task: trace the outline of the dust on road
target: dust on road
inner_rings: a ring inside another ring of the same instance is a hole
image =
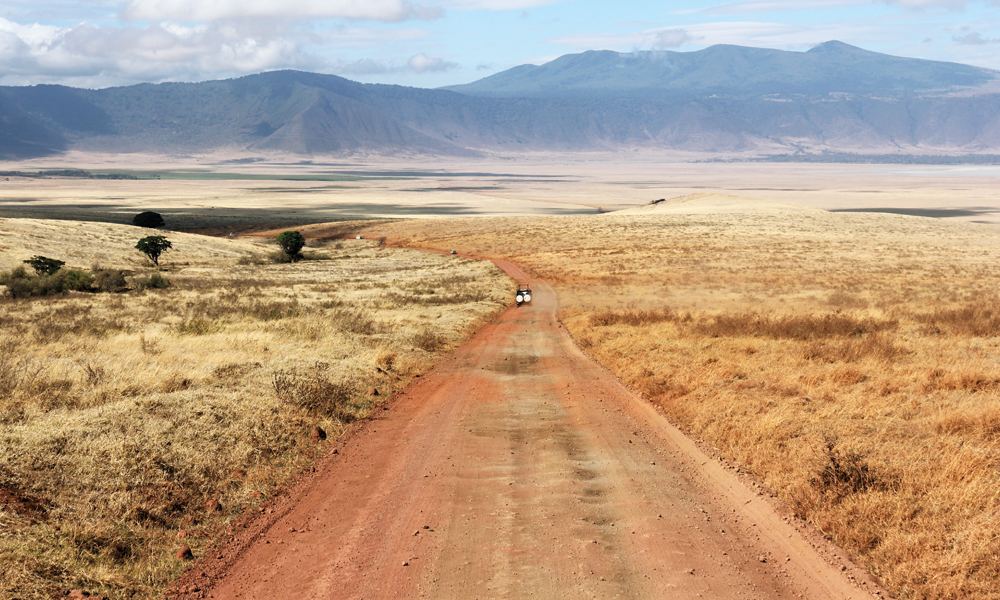
[[[762,491],[748,486],[717,460],[710,458],[644,401],[623,387],[605,370],[580,352],[557,320],[558,297],[547,283],[532,281],[533,302],[510,309],[344,441],[288,496],[273,503],[260,517],[238,523],[231,540],[200,560],[171,590],[182,597],[371,599],[388,598],[859,598],[888,594],[836,549],[774,509]],[[495,261],[514,278],[524,282],[529,278],[511,263]]]

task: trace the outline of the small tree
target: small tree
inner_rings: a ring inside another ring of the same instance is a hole
[[[297,231],[285,231],[278,236],[276,241],[281,248],[283,252],[293,259],[299,256],[301,250],[305,244],[305,238]]]
[[[41,256],[34,256],[31,258],[22,262],[31,266],[39,276],[44,275],[51,275],[56,273],[61,267],[65,265],[64,261],[49,258]]]
[[[136,245],[135,248],[147,256],[154,264],[158,266],[158,260],[161,254],[166,250],[172,248],[172,244],[163,236],[149,236],[139,240]]]
[[[150,211],[146,211],[133,216],[133,225],[148,228],[156,228],[164,226],[165,222],[161,215],[158,213]]]

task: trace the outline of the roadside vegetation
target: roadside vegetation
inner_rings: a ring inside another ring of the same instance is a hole
[[[561,318],[580,346],[667,413],[681,427],[713,445],[719,454],[751,473],[833,541],[857,553],[900,599],[1000,599],[1000,362],[1000,233],[996,227],[892,215],[827,213],[750,206],[724,214],[601,215],[597,217],[473,219],[382,225],[369,232],[405,245],[509,258],[552,283],[560,293]]]
[[[333,439],[507,304],[511,283],[489,263],[387,248],[368,241],[311,242],[313,258],[287,264],[258,264],[246,258],[266,253],[274,244],[171,234],[174,246],[162,269],[152,269],[133,245],[143,231],[124,226],[0,220],[5,248],[0,267],[14,272],[22,260],[55,247],[67,265],[45,278],[96,260],[116,267],[100,270],[125,274],[126,284],[113,295],[67,290],[42,297],[0,297],[0,558],[0,598],[54,598],[76,589],[113,598],[155,598],[189,563],[174,556],[180,547],[189,546],[197,558],[212,544],[214,535],[242,510],[265,501],[277,486],[324,452],[324,439]],[[75,233],[83,240],[76,251],[68,241]],[[100,248],[86,242],[87,236],[103,240]]]

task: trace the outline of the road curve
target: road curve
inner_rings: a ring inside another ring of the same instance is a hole
[[[608,371],[582,354],[557,319],[558,296],[545,282],[532,280],[533,302],[504,313],[344,440],[290,494],[271,503],[260,516],[240,520],[222,545],[200,560],[168,592],[168,596],[224,599],[537,598],[774,598],[845,599],[888,595],[831,545],[776,510],[766,496],[716,459],[711,459],[644,400],[622,386]],[[530,280],[512,263],[494,261],[514,279]]]

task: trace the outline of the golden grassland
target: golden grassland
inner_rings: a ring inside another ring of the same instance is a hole
[[[902,599],[1000,599],[1000,330],[1000,231],[991,226],[882,214],[833,214],[794,206],[703,196],[628,214],[575,217],[468,219],[378,225],[369,232],[406,246],[439,248],[512,259],[535,275],[552,282],[560,294],[562,320],[582,347],[661,408],[685,429],[712,444],[720,454],[749,471],[831,539],[854,552]]]
[[[171,288],[110,294],[77,293],[24,300],[0,300],[0,598],[52,598],[76,588],[114,598],[153,598],[188,565],[173,555],[184,544],[200,556],[223,525],[246,508],[263,502],[280,484],[323,452],[316,427],[334,438],[388,394],[402,386],[509,302],[511,282],[490,263],[384,247],[369,241],[310,241],[309,260],[288,264],[267,264],[259,258],[276,247],[263,241],[218,239],[159,231],[168,237],[176,248],[161,256],[162,274],[172,280]],[[92,262],[129,271],[130,281],[153,270],[132,246],[148,230],[104,224],[10,220],[0,220],[0,268],[8,269],[35,253],[67,261],[68,266],[89,267]]]

